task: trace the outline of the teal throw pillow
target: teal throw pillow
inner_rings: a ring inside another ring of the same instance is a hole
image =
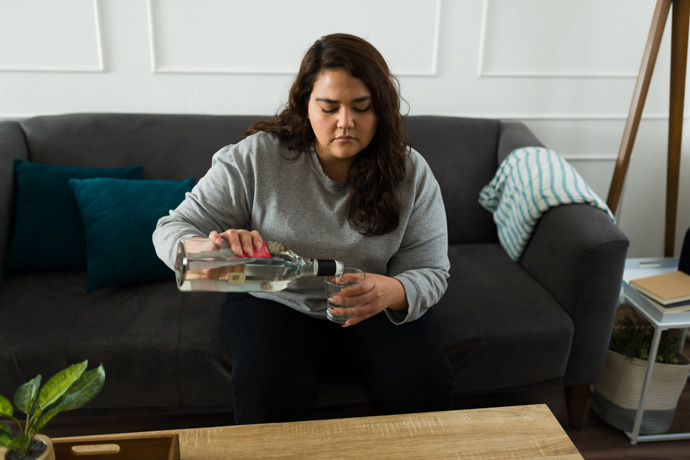
[[[5,266],[5,275],[9,276],[18,273],[45,271],[86,269],[86,240],[82,221],[76,201],[68,183],[69,178],[115,177],[129,179],[141,179],[143,172],[143,166],[108,168],[59,167],[15,159],[14,164],[16,184],[16,200],[15,215],[12,238]]]
[[[158,220],[181,203],[194,184],[194,179],[190,178],[180,181],[150,180],[132,180],[98,178],[94,179],[72,179],[68,182],[72,188],[80,210],[85,230],[88,249],[88,273],[87,290],[95,290],[107,287],[174,278],[174,273],[157,257],[152,241],[152,235]]]

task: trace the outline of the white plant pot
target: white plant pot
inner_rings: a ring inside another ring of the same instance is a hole
[[[609,424],[623,430],[632,431],[640,399],[648,362],[640,359],[630,359],[616,352],[609,350],[601,382],[593,386],[595,391],[592,400],[592,410]],[[646,397],[640,434],[657,434],[669,431],[678,401],[686,383],[690,369],[690,360],[681,354],[681,363],[677,364],[655,363],[650,384]]]
[[[53,444],[49,437],[41,434],[37,434],[33,439],[38,440],[46,444],[46,448],[44,452],[40,456],[35,459],[38,460],[56,460]],[[0,460],[5,460],[8,452],[5,448],[0,448]]]

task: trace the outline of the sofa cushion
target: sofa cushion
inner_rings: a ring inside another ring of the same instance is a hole
[[[152,180],[132,180],[105,178],[93,179],[70,179],[69,183],[74,192],[84,224],[88,251],[88,277],[87,290],[94,290],[112,286],[174,278],[174,273],[157,257],[152,241],[152,235],[158,220],[180,204],[186,195],[193,187],[194,179],[190,178],[180,181]]]
[[[551,295],[517,263],[510,259],[497,242],[497,244],[453,245],[448,249],[451,268],[447,292],[434,308],[434,324],[441,344],[455,369],[457,394],[462,394],[520,387],[538,382],[549,382],[561,378],[567,365],[574,333],[573,320]]]
[[[142,178],[143,166],[115,168],[106,168],[59,167],[16,159],[14,163],[17,188],[16,210],[11,244],[5,267],[6,277],[15,273],[86,268],[86,239],[77,203],[68,184],[70,178],[112,177],[132,179]]]
[[[50,273],[20,274],[7,279],[0,285],[0,309],[4,324],[18,327],[3,327],[0,336],[0,381],[2,389],[15,389],[39,373],[46,379],[66,366],[88,359],[92,365],[103,364],[107,375],[104,389],[87,407],[92,409],[105,408],[131,408],[231,407],[232,401],[230,382],[231,360],[220,331],[220,306],[226,297],[219,293],[180,293],[171,280],[134,285],[113,287],[86,292],[87,271],[63,271]],[[29,317],[31,326],[23,327]]]

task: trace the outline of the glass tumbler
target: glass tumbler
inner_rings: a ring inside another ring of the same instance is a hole
[[[344,289],[358,285],[367,278],[364,272],[355,268],[345,267],[342,274],[325,280],[325,287],[327,299],[327,318],[331,321],[338,324],[344,324],[346,321],[355,316],[337,315],[332,312],[333,307],[342,308],[350,308],[357,305],[341,305],[333,303],[331,299]]]

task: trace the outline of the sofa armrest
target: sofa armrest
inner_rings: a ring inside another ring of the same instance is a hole
[[[12,232],[15,201],[14,158],[28,160],[28,149],[23,131],[17,121],[1,121],[0,126],[0,282],[4,279],[3,272]]]
[[[540,282],[568,313],[574,322],[574,334],[572,348],[563,383],[565,385],[579,385],[597,382],[601,377],[621,287],[621,283],[629,242],[606,213],[588,204],[569,204],[550,209],[540,218],[520,263],[536,280]]]
[[[544,147],[543,144],[527,126],[520,122],[501,122],[499,129],[499,136],[497,152],[497,158],[499,166],[511,151],[518,148],[535,146],[538,147]]]

